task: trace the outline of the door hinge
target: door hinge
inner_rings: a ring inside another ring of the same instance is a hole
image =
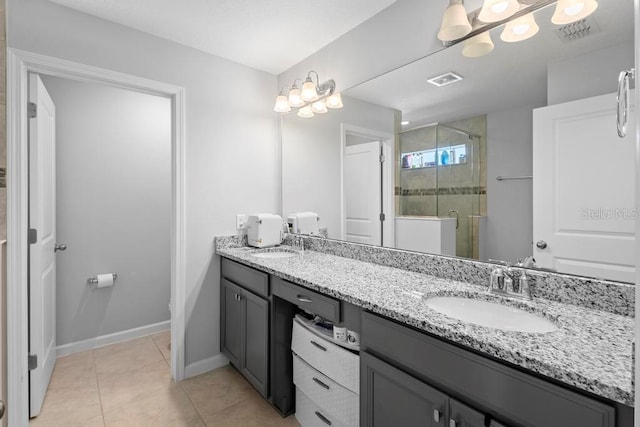
[[[384,163],[385,162],[385,158],[384,154],[380,154],[380,163]]]
[[[28,370],[31,371],[37,368],[38,364],[38,359],[37,355],[31,355],[31,353],[28,357]]]
[[[29,229],[28,232],[28,240],[29,244],[33,244],[37,243],[37,230],[35,229]]]
[[[386,215],[384,213],[380,213],[379,217],[380,219],[380,221],[385,221],[386,219]]]
[[[37,116],[37,104],[33,103],[34,102],[29,102],[28,105],[28,118],[36,118]]]

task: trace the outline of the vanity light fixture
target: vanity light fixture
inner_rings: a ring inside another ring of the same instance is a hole
[[[456,40],[465,36],[471,32],[472,28],[470,23],[462,0],[450,0],[449,5],[445,11],[438,37],[443,42]]]
[[[478,16],[478,20],[486,23],[497,22],[508,18],[514,14],[520,9],[520,5],[517,0],[484,0],[482,8]]]
[[[491,39],[490,32],[486,31],[478,34],[464,41],[462,52],[463,56],[473,58],[480,57],[488,54],[494,49],[494,45]]]
[[[517,42],[522,41],[534,36],[539,31],[539,27],[537,24],[533,13],[530,13],[508,22],[500,36],[503,41],[508,42]]]
[[[499,26],[505,25],[500,37],[503,41],[511,43],[525,40],[538,33],[539,28],[535,20],[534,13],[538,10],[556,3],[556,8],[551,20],[554,25],[566,25],[583,21],[597,9],[598,5],[597,0],[484,0],[482,8],[473,11],[467,14],[466,22],[471,24],[471,30],[457,33],[454,30],[462,25],[454,25],[466,21],[460,16],[460,11],[464,9],[462,0],[449,0],[449,5],[444,12],[442,26],[438,34],[438,38],[443,41],[444,46],[451,46],[463,42],[462,54],[466,57],[479,57],[490,53],[494,47],[489,31]]]
[[[303,107],[298,110],[297,115],[299,117],[305,118],[309,118],[314,117],[314,114],[311,107],[307,105]]]
[[[558,0],[555,11],[551,20],[555,25],[565,25],[577,21],[586,17],[593,13],[597,9],[598,5],[597,0]]]
[[[312,117],[316,114],[322,114],[328,112],[328,108],[336,109],[344,107],[343,105],[340,93],[335,91],[335,80],[328,80],[319,84],[318,72],[310,71],[303,83],[301,91],[295,83],[301,79],[296,79],[288,90],[288,95],[285,95],[287,88],[284,88],[277,97],[274,109],[275,112],[286,113],[295,108],[299,117],[308,118]],[[315,84],[312,77],[315,76]]]
[[[341,96],[339,92],[338,92],[331,95],[327,98],[326,99],[326,106],[333,109],[342,108],[343,106]]]

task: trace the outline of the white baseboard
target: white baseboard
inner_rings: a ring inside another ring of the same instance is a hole
[[[101,336],[68,344],[61,345],[56,347],[56,353],[57,357],[63,356],[78,352],[98,348],[107,345],[145,336],[164,331],[170,330],[171,324],[170,320],[140,327]]]
[[[195,362],[190,364],[185,367],[185,379],[202,374],[209,371],[222,367],[230,363],[227,357],[220,353],[212,357]]]

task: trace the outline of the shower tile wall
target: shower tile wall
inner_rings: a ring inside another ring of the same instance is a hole
[[[472,154],[468,158],[468,164],[451,166],[399,170],[396,182],[400,184],[396,189],[396,194],[399,199],[399,216],[431,216],[448,217],[451,208],[460,212],[459,225],[456,235],[456,255],[464,257],[474,257],[478,254],[477,234],[469,215],[486,215],[486,115],[472,118],[447,123],[448,126],[478,135],[479,139],[474,145]],[[448,145],[447,136],[443,136],[442,127],[439,134],[435,125],[400,134],[399,152],[403,153],[437,148],[438,140],[441,147]]]

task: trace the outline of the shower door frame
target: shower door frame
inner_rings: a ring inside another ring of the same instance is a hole
[[[172,103],[171,213],[171,373],[174,380],[181,381],[185,375],[184,341],[186,325],[186,309],[184,188],[185,180],[185,89],[182,87],[96,67],[15,49],[7,49],[7,169],[11,171],[7,181],[7,255],[7,412],[9,425],[27,426],[29,418],[28,359],[28,225],[28,147],[27,85],[29,73],[44,74],[79,81],[95,83],[170,98]]]

